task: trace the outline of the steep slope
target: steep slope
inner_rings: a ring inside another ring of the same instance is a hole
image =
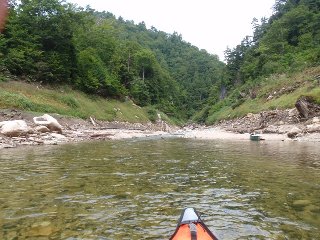
[[[286,1],[276,1],[274,8],[274,13],[269,20],[261,19],[260,25],[256,19],[253,23],[254,31],[253,37],[245,37],[241,43],[233,49],[226,50],[227,64],[227,78],[213,88],[206,106],[203,110],[194,116],[194,120],[210,124],[222,119],[243,116],[251,112],[256,113],[260,111],[289,108],[293,107],[300,96],[309,95],[319,102],[320,94],[319,86],[320,44],[320,1],[308,0],[297,1],[291,0]]]

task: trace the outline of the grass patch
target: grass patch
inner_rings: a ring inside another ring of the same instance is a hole
[[[262,107],[265,110],[283,109],[294,108],[295,106],[295,104],[299,97],[306,93],[308,91],[306,86],[302,88],[299,88],[295,91],[289,94],[285,94],[280,96],[280,97],[273,99],[264,103]]]
[[[11,108],[40,113],[56,113],[67,116],[71,116],[86,119],[92,116],[99,120],[112,121],[141,122],[149,122],[149,115],[145,109],[138,106],[129,100],[124,102],[106,99],[95,96],[93,97],[72,89],[68,86],[64,86],[55,88],[44,88],[34,84],[29,84],[24,82],[14,81],[7,82],[0,82],[0,108]]]
[[[75,96],[64,95],[60,97],[60,101],[63,103],[64,103],[68,106],[72,108],[79,108],[80,106],[79,102],[76,100],[77,99],[73,97]]]
[[[303,72],[297,73],[290,75],[283,74],[281,75],[273,75],[258,82],[256,85],[252,86],[248,83],[246,87],[242,86],[240,90],[236,89],[230,93],[229,97],[221,101],[210,107],[209,113],[205,123],[212,124],[223,119],[229,119],[246,116],[249,113],[257,113],[269,110],[294,108],[296,101],[302,96],[310,96],[318,104],[320,104],[320,84],[316,78],[314,77],[320,75],[320,66],[318,67],[308,69]],[[257,97],[253,100],[248,97],[244,98],[239,98],[238,93],[239,91],[244,92],[243,88],[248,90],[253,87],[257,93]],[[200,111],[196,117],[202,116],[204,111]],[[269,95],[273,95],[273,99],[267,99]],[[290,91],[285,91],[286,89],[290,89]],[[282,90],[283,94],[279,94]]]
[[[316,103],[320,105],[320,87],[313,89],[306,94],[306,96],[307,96],[311,97],[314,101]]]
[[[223,119],[228,119],[232,118],[231,115],[231,114],[233,111],[232,107],[228,106],[222,106],[219,110],[215,111],[211,114],[210,113],[207,119],[206,124],[210,124],[209,125],[219,121]]]
[[[3,108],[13,108],[22,109],[27,111],[40,112],[48,113],[49,112],[54,112],[58,111],[54,107],[43,104],[39,104],[32,101],[30,99],[23,95],[18,93],[18,94],[7,92],[1,89],[0,92],[0,107]]]

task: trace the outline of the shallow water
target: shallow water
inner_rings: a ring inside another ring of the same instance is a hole
[[[194,207],[202,214],[202,218],[211,230],[223,239],[320,239],[320,149],[318,143],[221,141],[207,141],[176,139],[163,139],[159,140],[132,140],[85,143],[55,146],[34,147],[0,150],[0,239],[167,239],[174,230],[182,208],[187,207]]]

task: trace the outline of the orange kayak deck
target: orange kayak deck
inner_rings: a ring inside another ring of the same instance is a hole
[[[199,214],[197,212],[194,208],[187,208],[182,211],[182,212],[181,216],[178,222],[178,225],[174,233],[171,237],[170,240],[218,240],[218,239],[207,227],[200,218]]]
[[[182,224],[184,225],[180,225],[174,235],[175,236],[172,236],[171,240],[191,240],[192,238],[190,228],[188,224]],[[207,231],[207,229],[203,227],[201,223],[197,223],[196,226],[197,240],[213,240],[217,239],[216,237],[212,236],[213,234]]]

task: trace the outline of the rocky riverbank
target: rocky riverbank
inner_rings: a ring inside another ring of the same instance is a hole
[[[180,128],[169,126],[164,121],[159,121],[156,123],[139,123],[109,122],[98,121],[92,118],[86,120],[66,117],[53,114],[53,118],[58,122],[60,128],[49,128],[37,125],[35,119],[42,118],[33,114],[14,110],[0,110],[0,128],[2,132],[0,135],[0,149],[5,148],[11,148],[24,145],[52,145],[73,142],[101,140],[105,140],[148,137],[156,136],[165,137],[173,136],[186,138],[207,139],[248,140],[250,133],[255,133],[260,134],[264,140],[288,141],[307,141],[320,142],[320,116],[313,116],[309,118],[302,117],[298,110],[296,109],[266,111],[258,114],[249,114],[244,117],[236,119],[222,121],[213,126],[199,126],[193,125]],[[10,134],[4,133],[2,127],[4,123],[21,120],[25,123],[27,129],[17,134]]]
[[[116,122],[98,121],[92,118],[87,120],[66,117],[54,114],[52,114],[52,118],[56,119],[61,128],[51,130],[45,128],[41,128],[35,123],[34,118],[42,118],[30,113],[23,112],[16,110],[0,110],[0,149],[5,148],[12,148],[23,145],[53,145],[71,142],[92,141],[97,140],[120,139],[144,137],[168,135],[171,132],[177,130],[173,127],[170,128],[165,122],[159,122],[155,124],[151,123],[136,123]],[[25,123],[22,128],[20,124],[19,126],[21,129],[16,132],[10,133],[4,133],[2,125],[8,122],[16,122],[21,120]]]
[[[250,140],[250,133],[260,134],[263,140],[284,141],[305,141],[320,142],[320,119],[317,115],[308,119],[302,118],[297,110],[298,109],[288,109],[286,110],[279,110],[267,111],[256,114],[251,113],[244,117],[230,120],[224,120],[213,126],[206,127],[200,126],[189,126],[183,130],[185,138],[211,139],[244,140]]]
[[[258,114],[249,114],[246,116],[241,118],[225,121],[220,122],[218,125],[219,127],[228,131],[239,133],[257,133],[262,135],[266,138],[287,140],[302,141],[320,141],[320,119],[319,115],[310,115],[309,118],[302,116],[300,112],[295,108],[292,109],[282,110],[265,111]]]

